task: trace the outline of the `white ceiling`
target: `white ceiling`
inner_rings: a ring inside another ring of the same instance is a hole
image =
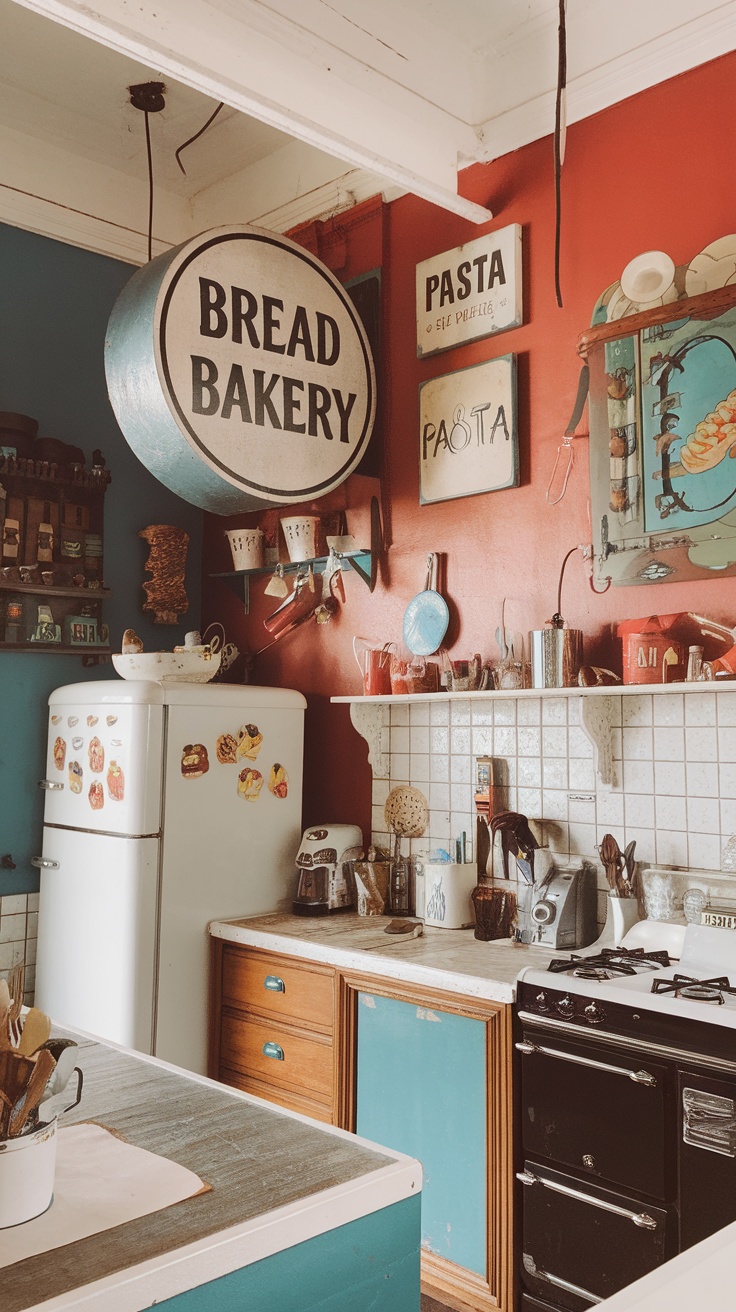
[[[143,115],[129,104],[128,85],[154,79],[166,83],[166,109],[151,119],[155,175],[154,249],[162,249],[216,223],[257,222],[279,229],[337,210],[379,190],[390,196],[409,189],[477,223],[491,218],[493,196],[485,209],[458,195],[458,168],[505,153],[553,130],[558,0],[196,0],[158,0],[156,6],[111,0],[0,0],[0,219],[137,262],[146,258],[147,179]],[[568,118],[573,121],[736,46],[736,0],[568,0]],[[203,125],[221,99],[227,103],[207,132],[183,153],[186,177],[177,166],[174,151]]]

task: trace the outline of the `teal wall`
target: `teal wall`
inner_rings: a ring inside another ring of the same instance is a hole
[[[419,1194],[309,1240],[193,1290],[157,1304],[158,1308],[178,1312],[420,1312],[420,1199]]]
[[[0,410],[28,414],[39,420],[39,436],[54,437],[81,447],[89,457],[96,446],[102,449],[113,478],[105,497],[104,580],[115,594],[103,607],[113,650],[119,650],[122,631],[130,625],[136,629],[149,649],[170,648],[188,629],[199,627],[202,512],[173,495],[144,468],[121,435],[108,400],[104,372],[104,336],[112,305],[134,271],[133,266],[0,224]],[[46,699],[55,687],[81,680],[116,677],[109,663],[86,670],[79,657],[0,651],[0,854],[11,852],[18,869],[0,872],[0,894],[36,890],[39,876],[28,862],[41,848],[43,798],[36,785],[45,761]],[[190,534],[187,576],[189,610],[180,627],[154,626],[142,612],[144,567],[148,547],[137,535],[140,528],[155,522],[178,524]]]

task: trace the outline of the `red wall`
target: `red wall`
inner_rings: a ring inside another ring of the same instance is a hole
[[[346,577],[347,602],[324,627],[311,623],[257,659],[252,682],[297,687],[308,697],[304,823],[326,820],[355,821],[370,830],[370,775],[365,744],[350,726],[347,706],[330,706],[329,697],[361,690],[350,643],[354,634],[383,641],[400,639],[403,608],[423,584],[428,550],[445,554],[443,587],[452,611],[447,643],[457,656],[478,652],[496,658],[494,634],[505,595],[507,627],[525,631],[542,626],[555,609],[557,577],[566,550],[589,540],[587,418],[582,420],[568,492],[560,506],[548,507],[544,496],[560,438],[572,410],[579,370],[576,343],[598,297],[634,255],[652,248],[666,250],[677,264],[685,263],[710,242],[736,229],[736,97],[736,54],[729,54],[570,127],[562,183],[563,220],[561,277],[564,309],[557,308],[554,290],[554,194],[550,137],[487,165],[470,168],[461,175],[462,194],[489,207],[497,217],[482,230],[411,195],[371,212],[353,228],[343,215],[333,265],[343,282],[381,262],[384,338],[379,380],[384,432],[382,495],[388,547],[374,595],[354,574]],[[510,351],[517,354],[521,487],[421,508],[418,497],[418,387],[424,380]],[[525,323],[518,329],[418,362],[415,327],[415,263],[510,222],[523,226]],[[736,622],[736,581],[723,579],[612,589],[602,596],[592,595],[580,559],[568,563],[562,604],[566,621],[586,632],[586,661],[621,668],[613,626],[621,618],[694,609],[730,625]],[[223,584],[212,582],[203,587],[203,619],[223,619],[229,636],[243,649],[256,650],[264,641],[263,617],[276,605],[257,584],[248,620]],[[332,500],[347,506],[348,527],[364,540],[370,485],[355,477]],[[207,517],[204,572],[231,566],[222,527],[232,522]],[[334,225],[325,230],[335,246]]]

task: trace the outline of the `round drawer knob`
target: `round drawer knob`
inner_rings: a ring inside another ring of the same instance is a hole
[[[551,923],[555,919],[556,910],[555,906],[547,900],[543,899],[535,904],[532,909],[531,914],[532,920],[539,925],[546,925]]]

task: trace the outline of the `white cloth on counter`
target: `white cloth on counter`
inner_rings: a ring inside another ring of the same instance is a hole
[[[208,1188],[196,1174],[177,1163],[126,1142],[96,1123],[83,1123],[59,1129],[54,1192],[51,1206],[44,1214],[15,1227],[0,1230],[0,1268],[77,1241],[183,1201]]]

